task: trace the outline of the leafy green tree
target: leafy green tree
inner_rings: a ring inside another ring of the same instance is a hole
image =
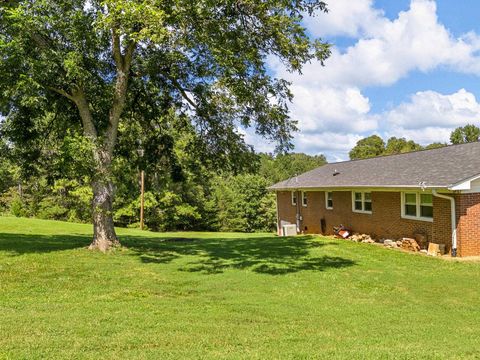
[[[222,163],[225,156],[246,150],[243,139],[236,131],[237,125],[254,126],[258,134],[278,140],[278,151],[290,148],[291,133],[296,126],[288,117],[287,103],[292,98],[286,81],[272,78],[266,69],[265,58],[276,55],[290,71],[299,71],[304,63],[315,58],[323,62],[329,55],[329,45],[320,41],[310,41],[300,22],[305,13],[312,14],[315,10],[326,11],[326,3],[315,0],[284,1],[279,0],[231,2],[218,1],[200,2],[182,0],[159,2],[152,0],[137,1],[103,0],[21,0],[1,2],[0,10],[0,114],[6,114],[11,136],[23,145],[45,136],[45,129],[50,122],[59,132],[68,130],[72,136],[82,137],[85,150],[82,154],[92,184],[94,237],[91,246],[104,251],[118,242],[112,217],[115,189],[113,178],[114,160],[118,155],[116,146],[121,125],[130,122],[151,122],[172,111],[186,115],[200,136],[202,145],[211,155],[217,155]],[[32,164],[39,153],[32,152],[25,163]]]
[[[18,168],[11,160],[8,156],[9,149],[5,141],[2,137],[0,132],[0,195],[11,187],[15,185],[15,179],[18,172]]]
[[[369,158],[382,155],[385,151],[385,143],[382,138],[377,135],[373,135],[366,138],[359,140],[354,148],[349,152],[349,156],[351,160],[362,159]]]
[[[415,151],[422,150],[422,146],[416,143],[412,140],[407,141],[405,138],[401,138],[391,137],[387,142],[383,155],[388,155],[397,154]]]
[[[427,148],[427,150],[440,148],[449,145],[445,143],[436,142],[431,144],[430,144],[425,147],[426,150]]]
[[[310,155],[302,153],[289,153],[287,154],[279,154],[275,156],[271,154],[260,154],[260,161],[258,174],[269,180],[270,185],[314,169],[327,163],[326,159],[324,155]]]
[[[249,232],[258,231],[270,231],[274,229],[276,220],[275,197],[273,193],[267,191],[267,186],[271,185],[268,180],[259,175],[247,174],[240,174],[240,175],[223,178],[217,178],[215,187],[215,196],[218,207],[218,212],[217,216],[219,224],[219,229],[223,231],[245,231]]]
[[[467,126],[457,128],[451,133],[450,140],[452,144],[459,144],[479,141],[480,135],[480,128],[471,124],[465,125]]]

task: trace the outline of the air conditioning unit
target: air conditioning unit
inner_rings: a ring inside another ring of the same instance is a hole
[[[286,225],[283,225],[282,230],[282,236],[293,236],[297,235],[297,226],[294,224],[290,224]]]

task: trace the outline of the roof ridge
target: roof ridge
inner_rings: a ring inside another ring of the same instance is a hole
[[[418,153],[423,152],[443,150],[449,148],[463,146],[471,145],[475,144],[480,145],[480,141],[474,141],[476,142],[472,142],[457,144],[448,144],[444,146],[436,148],[430,149],[423,149],[417,150],[401,153],[390,154],[380,155],[372,157],[359,159],[353,159],[328,163],[326,164],[338,164],[352,162],[356,162],[375,159],[397,156],[401,156]]]
[[[290,188],[306,186],[318,186],[314,183],[321,183],[341,186],[349,182],[354,183],[358,181],[358,185],[364,185],[368,182],[387,185],[391,184],[416,185],[425,181],[430,185],[434,183],[439,184],[453,184],[465,177],[480,174],[480,141],[461,144],[454,144],[432,149],[426,149],[404,153],[386,155],[368,158],[329,163],[289,178],[275,184],[271,187],[283,187]],[[339,172],[338,176],[333,175],[335,167]]]

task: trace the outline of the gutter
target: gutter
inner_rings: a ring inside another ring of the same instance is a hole
[[[452,242],[452,257],[456,257],[457,255],[457,240],[456,219],[456,215],[455,198],[453,197],[441,194],[438,193],[437,190],[432,190],[432,194],[433,196],[445,199],[450,200],[451,208],[451,220]]]
[[[433,185],[431,186],[409,185],[349,185],[329,186],[330,186],[316,187],[318,186],[292,187],[275,187],[273,186],[267,187],[267,190],[272,191],[292,191],[300,189],[306,191],[347,191],[359,189],[359,190],[370,189],[374,191],[383,190],[402,189],[421,189],[425,190],[436,189],[440,189],[457,190],[450,187],[447,188],[446,185]]]

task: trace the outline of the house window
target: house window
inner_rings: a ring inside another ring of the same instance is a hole
[[[420,194],[420,216],[426,218],[432,218],[433,220],[433,198],[432,194]]]
[[[431,221],[433,220],[433,199],[432,194],[425,193],[419,192],[406,192],[402,194],[402,217],[405,218],[420,220]]]
[[[404,204],[405,202],[404,209],[404,214],[407,216],[411,216],[416,217],[417,215],[417,194],[415,193],[405,193],[404,196]]]
[[[325,198],[326,208],[329,209],[333,209],[333,192],[325,192]]]
[[[307,193],[302,191],[302,204],[305,208],[307,205]]]
[[[372,214],[372,206],[371,193],[369,192],[353,192],[352,194],[352,198],[353,202],[352,211],[356,212]]]
[[[296,206],[297,204],[297,196],[296,191],[292,191],[291,194],[291,198],[292,206]]]

